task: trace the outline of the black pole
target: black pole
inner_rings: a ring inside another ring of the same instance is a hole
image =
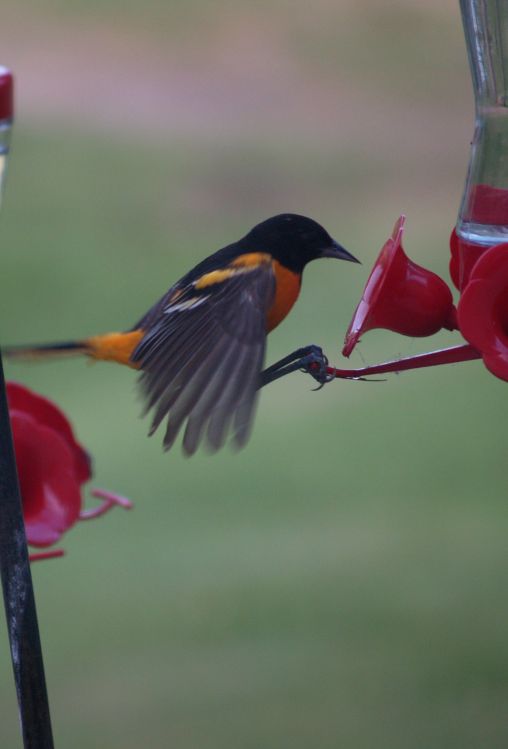
[[[25,749],[53,749],[53,741],[43,662],[28,553],[10,424],[2,362],[0,353],[0,567],[6,616],[23,739]]]

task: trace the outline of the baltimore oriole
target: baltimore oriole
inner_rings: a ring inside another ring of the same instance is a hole
[[[267,369],[265,381],[260,380],[265,355],[266,335],[280,323],[292,308],[300,292],[302,272],[307,263],[314,259],[329,257],[358,262],[315,221],[297,214],[281,214],[258,224],[241,239],[219,250],[201,262],[182,278],[128,331],[110,333],[72,342],[7,348],[6,355],[26,357],[66,354],[85,354],[94,359],[114,361],[141,370],[140,383],[145,402],[144,414],[153,409],[151,435],[167,415],[168,419],[163,445],[166,450],[171,448],[182,425],[186,422],[183,444],[185,454],[193,455],[204,436],[211,450],[217,450],[223,445],[231,428],[236,446],[243,447],[249,436],[259,386],[285,373],[289,361],[291,371],[310,360],[298,356],[307,352],[302,350]]]

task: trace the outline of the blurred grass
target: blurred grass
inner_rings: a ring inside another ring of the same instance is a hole
[[[252,439],[246,451],[184,460],[177,451],[162,455],[158,436],[146,440],[147,424],[139,420],[134,373],[110,366],[71,361],[35,366],[7,364],[7,374],[56,400],[70,414],[79,437],[95,456],[95,483],[129,495],[137,507],[75,528],[64,540],[67,558],[33,567],[57,746],[145,746],[278,748],[338,747],[402,749],[506,746],[508,681],[506,569],[506,387],[475,363],[402,375],[381,383],[336,382],[316,394],[304,375],[295,375],[263,392]],[[407,128],[402,150],[378,147],[384,132],[331,143],[298,135],[207,138],[176,137],[154,139],[120,131],[64,127],[25,119],[17,126],[0,229],[2,252],[0,340],[7,343],[65,339],[129,326],[186,268],[272,213],[289,209],[312,215],[365,263],[363,267],[321,262],[307,269],[301,298],[289,320],[270,336],[269,360],[310,341],[318,343],[338,362],[341,339],[373,259],[401,209],[408,211],[407,250],[414,259],[447,276],[447,236],[457,208],[466,161],[456,141],[439,143],[439,156],[422,157],[423,131]],[[399,34],[388,18],[378,31],[364,4],[359,21],[338,29],[353,50],[360,29],[367,29],[382,61],[392,41],[394,59],[404,60],[399,76],[418,81],[418,55],[410,56],[412,24],[443,52],[443,31],[452,25],[448,14],[433,36],[432,21],[415,4],[400,18]],[[416,343],[379,330],[367,336],[360,349],[369,362],[455,342],[451,333]],[[1,746],[19,746],[18,725],[4,631],[4,667],[0,676]],[[377,69],[373,61],[357,74],[383,77],[389,103],[409,94],[395,74]],[[299,47],[313,48],[314,37],[293,37],[302,68],[334,66],[333,57],[317,63]],[[425,97],[440,119],[445,108],[439,97],[443,80],[431,75]],[[451,81],[464,61],[455,55],[461,28],[449,39]],[[70,19],[92,5],[67,5]]]

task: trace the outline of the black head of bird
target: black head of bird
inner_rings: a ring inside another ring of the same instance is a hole
[[[268,252],[278,261],[295,273],[301,273],[306,264],[313,260],[326,257],[340,259],[358,263],[359,261],[330,236],[328,232],[318,223],[312,219],[298,214],[285,213],[274,216],[258,224],[238,243],[245,252]]]

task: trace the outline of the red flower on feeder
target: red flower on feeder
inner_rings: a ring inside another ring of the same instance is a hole
[[[461,333],[481,354],[486,367],[495,375],[504,380],[508,380],[508,243],[487,248],[471,270],[468,283],[462,294],[458,307],[458,319]]]
[[[349,356],[364,332],[376,328],[384,328],[410,337],[419,337],[432,335],[444,327],[450,330],[456,329],[456,313],[451,292],[447,284],[436,274],[418,265],[409,259],[402,248],[402,239],[405,221],[405,216],[401,216],[396,223],[391,236],[384,245],[372,270],[345,337],[345,344],[342,352],[344,356]]]
[[[133,504],[127,499],[99,489],[92,490],[91,495],[103,500],[99,506],[90,510],[82,510],[81,487],[92,477],[90,456],[76,440],[71,426],[66,416],[54,403],[21,385],[10,382],[7,386],[7,393],[26,532],[28,544],[37,547],[46,547],[53,544],[78,521],[101,515],[115,505],[131,508]],[[52,551],[35,556],[31,559],[62,555],[60,551]]]

